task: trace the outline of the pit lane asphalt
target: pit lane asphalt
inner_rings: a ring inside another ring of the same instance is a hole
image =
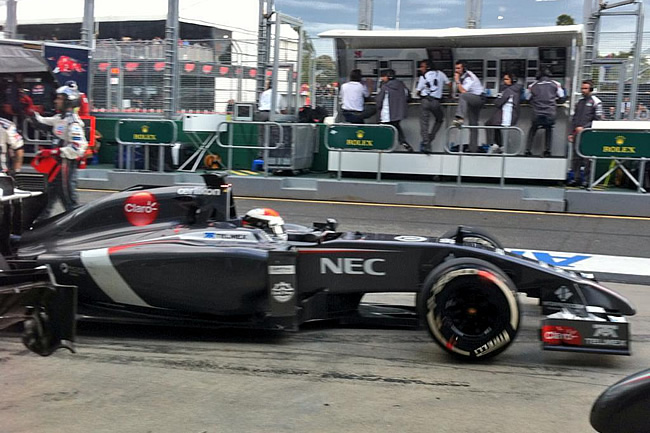
[[[542,352],[538,337],[539,313],[534,300],[522,298],[523,322],[516,341],[506,352],[483,364],[460,364],[443,353],[423,330],[342,328],[329,323],[309,324],[296,334],[273,334],[250,331],[178,329],[90,324],[81,324],[76,355],[61,351],[46,359],[25,351],[15,334],[0,334],[1,431],[13,433],[42,432],[206,432],[384,432],[409,431],[464,432],[592,432],[588,420],[591,404],[605,388],[632,373],[646,368],[650,354],[650,286],[608,284],[635,302],[640,312],[632,318],[632,357]],[[273,207],[289,221],[308,225],[331,215],[340,221],[341,229],[435,236],[461,223],[488,229],[507,246],[647,257],[650,221],[641,219],[618,219],[577,216],[419,208],[381,207],[239,199],[238,212],[260,206]],[[94,192],[81,192],[84,200],[92,200]]]

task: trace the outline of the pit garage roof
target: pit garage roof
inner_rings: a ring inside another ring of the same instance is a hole
[[[482,29],[449,28],[445,29],[369,31],[363,30],[331,30],[318,34],[322,38],[344,39],[350,49],[371,49],[447,47],[454,48],[461,47],[465,48],[480,47],[566,47],[571,46],[574,37],[578,46],[582,45],[584,36],[583,25],[572,25],[568,26],[558,26]]]

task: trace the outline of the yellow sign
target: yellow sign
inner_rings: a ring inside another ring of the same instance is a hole
[[[154,134],[149,134],[149,126],[144,124],[141,128],[141,133],[139,134],[133,134],[133,139],[138,140],[149,140],[156,141],[158,137]]]
[[[349,146],[354,146],[371,147],[375,144],[373,140],[364,140],[363,138],[365,135],[365,131],[361,130],[357,130],[356,135],[357,139],[346,139],[346,145]]]
[[[603,152],[612,153],[628,153],[635,154],[636,152],[636,147],[628,146],[603,146],[602,150]]]

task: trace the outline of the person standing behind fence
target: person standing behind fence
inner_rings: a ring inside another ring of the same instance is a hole
[[[480,112],[485,102],[483,93],[484,89],[479,78],[472,72],[466,69],[466,64],[462,61],[455,62],[455,70],[454,79],[457,91],[460,93],[458,104],[453,124],[458,127],[462,126],[467,117],[467,124],[475,127],[478,123]],[[470,152],[477,152],[478,130],[472,129],[470,132],[470,139],[469,148]]]
[[[421,153],[431,153],[431,144],[435,139],[437,133],[443,124],[444,118],[444,113],[441,104],[443,89],[444,86],[450,84],[450,80],[445,73],[439,70],[435,70],[429,60],[422,60],[419,64],[419,75],[420,75],[416,89],[421,97],[420,130],[422,140],[420,146]],[[432,114],[435,119],[435,124],[432,130],[429,132],[429,121]]]
[[[501,95],[494,101],[496,109],[492,115],[485,124],[487,126],[502,126],[507,127],[516,125],[519,117],[521,92],[522,90],[522,85],[518,83],[516,75],[510,72],[503,75],[503,87]],[[504,143],[502,131],[491,129],[486,129],[487,143],[494,145],[491,149],[492,152],[501,152],[504,148]]]
[[[267,83],[266,89],[260,94],[257,111],[255,118],[256,121],[265,122],[269,121],[272,107],[272,96],[273,92],[271,79]],[[277,91],[276,96],[275,114],[281,114],[286,113],[286,106],[284,102],[284,99],[281,94]],[[270,127],[271,131],[268,146],[274,146],[279,140],[279,131],[275,127]],[[265,126],[259,126],[258,139],[258,146],[261,147],[265,146],[266,128]],[[257,156],[261,158],[261,154]]]
[[[406,117],[408,106],[408,96],[409,92],[405,85],[399,80],[395,79],[395,72],[391,69],[381,71],[381,76],[382,86],[376,98],[376,102],[380,123],[393,125],[397,130],[399,142],[402,148],[409,152],[413,152],[413,148],[407,142],[400,126],[400,121]]]
[[[55,103],[59,114],[51,117],[42,117],[37,111],[34,116],[38,122],[51,126],[54,137],[52,149],[44,149],[39,152],[40,157],[56,157],[57,163],[49,174],[48,179],[48,204],[39,219],[45,219],[49,216],[57,199],[61,201],[66,211],[70,211],[79,205],[77,199],[74,180],[78,165],[79,159],[84,157],[88,143],[85,136],[83,122],[74,111],[79,105],[80,98],[79,91],[68,86],[63,86],[56,90],[57,96]]]
[[[565,98],[565,93],[560,83],[551,79],[551,71],[546,69],[537,75],[537,81],[533,82],[527,89],[526,96],[533,108],[534,114],[533,122],[529,131],[525,153],[526,156],[532,156],[532,147],[537,130],[541,128],[545,129],[545,147],[543,153],[545,157],[551,155],[553,129],[556,118],[556,107],[557,103]]]
[[[365,98],[369,97],[370,93],[366,83],[361,83],[362,77],[361,69],[353,69],[350,74],[350,80],[341,86],[340,92],[342,115],[347,123],[363,124],[365,120],[375,114],[376,108],[371,106],[366,107],[365,102]]]
[[[591,127],[593,120],[603,120],[603,111],[602,102],[599,98],[592,94],[593,90],[593,82],[590,80],[584,80],[581,85],[581,91],[582,97],[576,104],[573,116],[571,122],[571,133],[568,137],[569,142],[574,144],[571,170],[567,180],[567,185],[574,186],[579,182],[581,186],[586,186],[590,171],[590,166],[589,159],[579,157],[575,138],[583,129]],[[582,165],[584,167],[584,171],[579,170]]]

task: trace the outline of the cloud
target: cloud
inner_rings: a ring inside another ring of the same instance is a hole
[[[275,5],[277,10],[282,11],[284,7],[295,8],[297,10],[326,11],[335,12],[333,11],[344,12],[357,12],[357,3],[349,4],[353,2],[347,2],[343,4],[330,1],[319,1],[297,0],[278,0]]]

